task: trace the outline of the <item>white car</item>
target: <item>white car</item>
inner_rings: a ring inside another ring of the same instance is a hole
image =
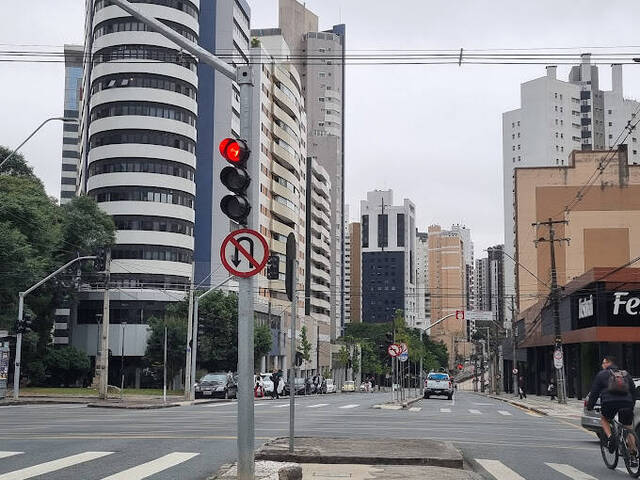
[[[337,388],[335,384],[333,379],[326,379],[325,382],[325,393],[335,393],[337,392]]]
[[[265,394],[270,393],[274,391],[274,385],[272,380],[271,379],[271,373],[261,373],[260,376],[261,377]]]
[[[343,384],[342,388],[342,392],[355,392],[355,382],[353,381],[345,381]]]
[[[453,397],[454,391],[453,383],[449,375],[445,373],[440,373],[432,372],[428,374],[424,387],[424,398],[427,399],[432,395],[440,395],[447,396],[450,401]]]

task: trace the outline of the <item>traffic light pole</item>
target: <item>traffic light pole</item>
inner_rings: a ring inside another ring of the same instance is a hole
[[[103,303],[103,311],[100,348],[99,356],[100,360],[99,381],[98,385],[99,389],[99,398],[106,399],[108,395],[108,379],[109,357],[108,353],[109,349],[109,336],[110,314],[110,294],[109,290],[111,255],[110,249],[107,249],[105,263],[105,285]]]
[[[74,259],[64,265],[23,292],[19,292],[18,321],[18,330],[16,338],[16,351],[14,365],[14,374],[13,397],[16,401],[19,397],[20,376],[21,358],[22,326],[24,319],[24,297],[52,278],[72,265],[77,262],[85,260],[91,260],[96,258],[96,256],[82,256]]]
[[[289,380],[290,402],[289,440],[289,452],[294,453],[295,417],[295,372],[296,344],[297,298],[296,280],[297,260],[293,260],[294,267],[292,277],[293,277],[292,282],[293,287],[291,305],[291,318],[290,333],[291,337],[290,344],[290,373]]]

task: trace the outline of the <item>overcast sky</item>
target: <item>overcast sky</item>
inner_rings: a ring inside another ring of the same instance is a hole
[[[419,230],[425,230],[429,224],[464,223],[471,228],[477,256],[483,256],[482,248],[503,242],[501,113],[519,107],[519,83],[544,75],[544,66],[348,66],[346,86],[346,199],[354,219],[358,216],[359,204],[368,190],[393,188],[396,204],[409,197],[416,205]],[[640,16],[640,3],[636,0],[594,0],[568,1],[546,0],[309,0],[306,6],[319,14],[321,30],[342,22],[347,25],[347,51],[394,49],[451,49],[576,47],[576,51],[590,51],[589,47],[610,47],[638,45],[637,20]],[[63,113],[64,71],[62,63],[0,63],[0,144],[15,147],[45,118]],[[82,43],[85,0],[28,0],[0,3],[0,49],[5,50],[23,44],[59,47],[66,43]],[[62,125],[49,124],[22,149],[51,195],[59,197]],[[252,8],[252,28],[277,27],[277,0],[248,0]],[[624,66],[626,96],[640,99],[640,66]],[[610,68],[600,66],[601,88],[610,89]],[[559,68],[558,77],[565,80],[569,67]]]

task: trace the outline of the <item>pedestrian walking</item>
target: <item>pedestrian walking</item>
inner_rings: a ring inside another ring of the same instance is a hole
[[[554,401],[556,397],[556,386],[553,377],[552,377],[549,382],[548,387],[548,393],[550,396],[550,401]]]
[[[525,380],[523,376],[518,377],[518,390],[520,399],[526,398],[526,384]]]

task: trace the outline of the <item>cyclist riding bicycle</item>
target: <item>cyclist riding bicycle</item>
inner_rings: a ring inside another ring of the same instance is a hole
[[[605,435],[608,448],[612,454],[615,450],[615,441],[612,437],[610,422],[617,413],[619,421],[625,428],[632,429],[633,425],[634,408],[636,393],[634,382],[628,372],[617,367],[615,356],[608,355],[603,358],[601,371],[596,374],[589,396],[587,409],[592,411],[599,397],[601,401],[601,425]],[[636,448],[634,436],[629,436],[630,449],[634,452]]]

